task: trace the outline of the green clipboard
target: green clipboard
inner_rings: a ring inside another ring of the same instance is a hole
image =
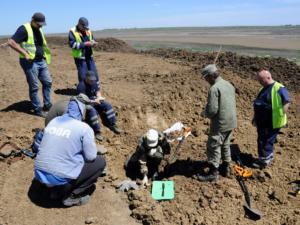
[[[174,199],[174,181],[153,181],[152,184],[152,194],[151,194],[153,199],[158,200],[169,200]]]

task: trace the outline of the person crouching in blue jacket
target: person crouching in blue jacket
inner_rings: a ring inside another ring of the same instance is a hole
[[[49,190],[50,199],[62,200],[63,205],[68,206],[81,205],[89,202],[91,188],[95,188],[95,183],[97,179],[102,173],[106,165],[105,161],[101,156],[97,156],[97,150],[93,131],[88,124],[81,121],[85,118],[85,113],[86,109],[84,104],[75,99],[70,101],[67,112],[61,116],[54,118],[45,128],[44,133],[35,162],[34,170],[35,174],[35,179],[44,186],[51,190],[56,190],[52,192]]]
[[[80,94],[84,94],[88,96],[90,100],[94,102],[93,108],[94,107],[100,116],[103,123],[103,124],[116,134],[118,134],[122,133],[122,131],[117,125],[117,121],[115,113],[111,104],[107,101],[105,101],[105,99],[101,94],[100,88],[100,84],[96,75],[93,71],[89,70],[86,74],[85,79],[80,82],[79,83],[77,87],[77,93]]]

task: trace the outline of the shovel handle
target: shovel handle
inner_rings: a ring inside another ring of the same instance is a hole
[[[244,195],[246,202],[247,203],[249,207],[251,207],[250,196],[248,189],[246,185],[242,176],[237,176],[237,179],[241,187],[244,194]]]

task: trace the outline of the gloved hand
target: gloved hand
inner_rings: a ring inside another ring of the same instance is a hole
[[[148,179],[147,175],[144,175],[144,177],[142,181],[142,187],[146,188],[146,187],[150,185],[148,181]]]
[[[135,190],[137,190],[139,188],[135,181],[129,180],[125,180],[123,181],[117,185],[117,187],[118,191],[125,192],[126,192],[132,189]]]

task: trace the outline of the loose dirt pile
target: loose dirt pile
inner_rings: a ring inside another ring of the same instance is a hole
[[[270,70],[274,78],[288,86],[289,86],[289,89],[300,91],[299,85],[300,81],[300,67],[295,63],[288,60],[284,58],[260,57],[240,56],[235,53],[231,52],[222,52],[219,56],[217,63],[219,67],[224,69],[229,70],[237,74],[243,78],[251,78],[259,68],[266,68]],[[164,49],[157,49],[153,50],[144,51],[144,53],[168,59],[178,59],[178,60],[190,63],[197,64],[196,69],[202,68],[206,65],[213,62],[215,58],[217,53],[210,53],[192,52],[184,50]]]
[[[134,49],[129,45],[125,42],[121,40],[114,38],[100,38],[94,40],[98,42],[98,44],[93,48],[96,50],[106,52],[115,52],[134,53],[135,51],[135,49]],[[48,37],[47,40],[50,46],[68,46],[68,38],[66,37]]]
[[[62,224],[84,224],[90,221],[89,218],[98,218],[92,224],[135,224],[133,217],[144,224],[178,225],[253,224],[251,220],[244,217],[243,204],[244,200],[240,187],[234,178],[229,179],[221,177],[216,183],[200,183],[192,177],[200,168],[206,158],[205,151],[209,121],[201,117],[200,113],[205,105],[209,85],[199,77],[199,67],[213,60],[214,54],[197,54],[184,51],[157,50],[150,53],[160,57],[154,57],[149,53],[140,54],[95,52],[95,58],[98,70],[101,74],[102,92],[106,99],[111,102],[118,114],[118,124],[126,132],[120,136],[112,134],[107,128],[103,127],[103,134],[106,138],[104,145],[108,150],[106,157],[109,169],[108,176],[99,180],[91,202],[84,206],[66,209],[62,208],[52,208],[48,209],[32,204],[27,195],[33,174],[33,160],[25,158],[9,165],[0,161],[0,202],[0,224],[45,224],[49,225]],[[294,73],[289,75],[284,69],[280,70],[286,79],[285,83],[290,91],[292,103],[289,115],[289,126],[281,131],[276,146],[275,161],[273,166],[263,171],[254,171],[254,177],[246,181],[248,188],[252,195],[253,206],[261,210],[266,215],[255,224],[287,224],[295,225],[300,221],[299,198],[289,194],[291,187],[288,182],[299,179],[300,164],[299,166],[300,121],[298,117],[300,109],[299,91],[293,84],[299,77],[299,68],[285,60],[252,58],[242,59],[234,54],[225,53],[220,55],[219,63],[223,77],[233,83],[237,89],[238,128],[234,131],[233,144],[238,144],[242,151],[242,158],[247,162],[257,156],[256,147],[256,130],[251,124],[252,112],[252,102],[260,87],[258,83],[251,78],[251,66],[274,62],[280,65],[288,65]],[[175,181],[175,200],[159,202],[153,200],[150,195],[150,188],[131,191],[126,194],[114,192],[114,186],[126,178],[123,166],[126,157],[135,150],[138,137],[150,128],[164,130],[178,120],[194,128],[193,136],[187,139],[176,162],[172,164],[167,179]],[[1,59],[0,64],[1,73],[0,88],[0,144],[9,140],[23,147],[29,147],[34,134],[33,129],[43,127],[43,119],[29,114],[30,107],[28,102],[26,81],[23,72],[18,64],[17,54],[8,50],[0,50]],[[69,48],[63,46],[52,49],[53,59],[50,69],[53,79],[53,101],[68,97],[74,89],[77,82],[77,72]]]

